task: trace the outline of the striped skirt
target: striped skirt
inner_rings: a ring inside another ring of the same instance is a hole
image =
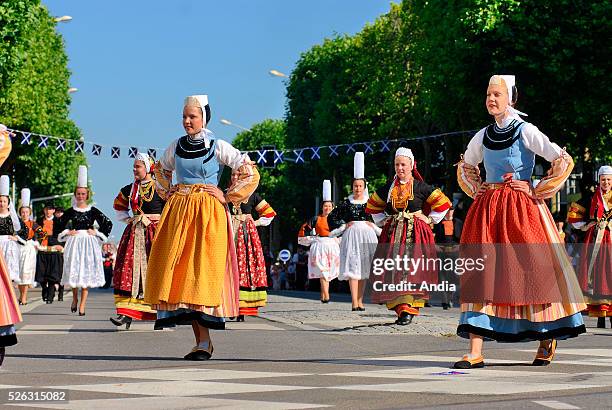
[[[487,298],[486,302],[465,301],[464,290],[468,293],[483,285],[472,281],[464,283],[465,276],[461,278],[462,303],[460,321],[457,332],[460,337],[469,338],[470,333],[501,342],[522,342],[538,340],[571,338],[586,332],[581,313],[585,308],[575,273],[565,252],[553,253],[556,259],[551,266],[528,267],[535,277],[529,295],[546,294],[548,288],[558,289],[561,294],[558,300],[544,300],[540,303],[509,303]],[[533,200],[524,193],[513,190],[508,186],[497,189],[490,189],[475,200],[467,215],[461,240],[461,244],[534,244],[543,248],[562,243],[551,214],[543,201]],[[498,258],[495,273],[499,277],[496,283],[504,283],[506,288],[520,288],[520,281],[531,278],[516,266],[508,267],[502,257]],[[473,289],[463,289],[468,285]]]

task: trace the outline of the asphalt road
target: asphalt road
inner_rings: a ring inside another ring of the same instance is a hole
[[[227,330],[213,332],[214,356],[209,362],[189,362],[182,359],[194,344],[190,326],[171,331],[153,331],[151,323],[137,323],[128,331],[118,329],[107,320],[114,312],[112,292],[99,290],[90,292],[86,317],[70,313],[70,293],[65,301],[48,305],[40,303],[35,289],[29,304],[24,307],[24,321],[18,329],[19,344],[8,349],[5,363],[0,369],[0,402],[8,408],[109,409],[131,409],[267,408],[292,409],[328,407],[357,409],[424,408],[531,408],[535,409],[612,408],[612,329],[594,329],[594,321],[588,318],[589,334],[560,343],[555,361],[546,368],[530,367],[538,344],[485,344],[486,369],[454,372],[449,366],[464,353],[468,343],[452,334],[459,314],[458,309],[426,308],[413,324],[403,327],[393,325],[393,317],[380,306],[368,305],[363,313],[352,312],[346,295],[333,295],[330,305],[321,305],[315,293],[288,291],[273,295],[259,318],[249,318],[243,323],[230,322]],[[40,401],[54,391],[60,402]]]

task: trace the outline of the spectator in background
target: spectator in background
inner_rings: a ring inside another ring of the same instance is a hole
[[[55,209],[54,216],[54,220],[57,221],[63,216],[64,212],[64,208],[60,207],[56,207]],[[58,301],[63,301],[64,290],[64,286],[60,283],[58,286]],[[63,254],[62,256],[62,262],[63,260]],[[62,267],[62,272],[63,270],[63,265]],[[62,250],[63,252],[63,248],[62,246]],[[60,279],[61,281],[61,276]]]
[[[296,287],[297,278],[296,273],[296,264],[293,259],[292,257],[287,264],[286,262],[288,280],[290,287],[288,288],[293,289],[297,288]]]
[[[454,217],[454,209],[451,207],[442,220],[439,224],[435,226],[435,237],[437,243],[450,243],[455,242]]]
[[[105,282],[104,286],[101,287],[104,289],[109,289],[112,283],[114,262],[115,262],[115,254],[112,243],[104,243],[102,247],[103,259],[104,257],[103,263]]]
[[[273,290],[278,291],[276,290],[280,290],[280,270],[279,265],[280,264],[276,263],[275,264],[271,266],[270,270],[271,282],[273,285]]]
[[[297,253],[293,255],[292,260],[295,265],[296,278],[295,287],[296,290],[307,290],[308,276],[308,254],[306,250],[303,246],[298,246]]]

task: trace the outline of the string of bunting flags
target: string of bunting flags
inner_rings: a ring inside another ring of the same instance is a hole
[[[398,146],[404,143],[450,136],[473,135],[477,130],[467,130],[406,138],[392,139],[308,147],[289,149],[278,149],[271,147],[253,151],[242,151],[248,154],[261,166],[275,166],[286,161],[293,162],[297,164],[320,159],[326,150],[329,157],[337,157],[341,155],[352,155],[358,150],[367,155],[377,152],[389,152],[394,146]],[[15,139],[20,138],[20,145],[35,145],[39,148],[53,148],[58,151],[72,150],[76,153],[86,153],[86,150],[95,156],[101,156],[105,152],[110,152],[111,159],[120,159],[123,151],[130,158],[135,158],[139,152],[145,152],[155,160],[160,148],[143,148],[135,146],[128,146],[118,145],[109,147],[95,142],[75,140],[17,130],[8,128],[11,137]]]
[[[34,145],[38,148],[53,148],[57,151],[64,151],[71,150],[76,153],[86,153],[86,150],[95,156],[102,156],[105,151],[109,147],[104,145],[89,141],[75,140],[29,132],[8,128],[10,137],[16,140],[13,144],[18,141],[22,145]],[[139,152],[147,152],[151,157],[156,158],[159,148],[145,148],[141,150],[141,147],[119,145],[110,147],[110,155],[112,159],[120,159],[122,151],[127,152],[128,158],[135,158]]]
[[[271,148],[252,151],[247,151],[248,155],[255,154],[250,158],[255,160],[259,165],[266,166],[275,166],[286,161],[297,163],[305,163],[306,161],[319,160],[326,150],[329,157],[337,157],[341,155],[352,155],[359,150],[365,154],[373,154],[376,152],[389,152],[394,148],[402,144],[412,142],[451,136],[473,136],[478,130],[466,130],[464,131],[458,131],[406,138],[390,139],[371,141],[319,146],[306,147],[295,149],[279,149]],[[273,154],[271,158],[269,154]]]

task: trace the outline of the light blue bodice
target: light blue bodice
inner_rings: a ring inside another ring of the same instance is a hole
[[[483,160],[486,173],[486,182],[491,183],[499,183],[504,182],[504,174],[512,174],[512,179],[519,180],[530,180],[532,175],[535,164],[535,153],[526,148],[522,137],[519,136],[509,147],[497,150],[490,149],[483,145]],[[517,127],[516,132],[520,134],[523,124]]]
[[[200,150],[187,155],[184,148],[189,148],[180,146],[182,139],[178,142],[174,157],[175,159],[175,168],[177,183],[190,185],[197,184],[210,184],[217,185],[220,166],[215,154],[216,141],[211,141],[210,148],[206,150]]]

